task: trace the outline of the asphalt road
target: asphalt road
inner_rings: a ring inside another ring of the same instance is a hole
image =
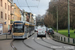
[[[14,46],[14,48],[15,46],[17,50],[75,50],[75,47],[70,45],[65,44],[57,42],[53,40],[47,35],[45,36],[47,37],[37,37],[37,33],[33,33],[35,34],[30,37],[24,40],[14,40],[13,44]]]

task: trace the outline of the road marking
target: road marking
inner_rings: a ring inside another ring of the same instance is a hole
[[[42,38],[45,39],[47,38]]]
[[[39,39],[41,38],[36,38]]]
[[[48,36],[47,39],[50,39]]]
[[[34,39],[34,38],[35,37],[31,38]]]

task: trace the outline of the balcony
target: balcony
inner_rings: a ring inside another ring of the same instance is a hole
[[[10,24],[13,24],[14,20],[10,20]]]

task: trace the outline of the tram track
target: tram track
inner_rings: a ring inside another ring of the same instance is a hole
[[[49,44],[56,46],[60,46],[61,45],[56,45],[46,41],[45,40],[41,38],[42,41]]]
[[[10,44],[10,46],[14,49],[12,50],[17,50],[17,49],[13,44],[15,40],[12,40]],[[32,50],[36,50],[35,49],[25,43],[23,39],[22,42],[24,45]],[[26,40],[26,39],[25,38],[25,40]]]
[[[14,49],[12,50],[17,50],[17,49],[13,44],[15,40],[13,39],[10,44],[10,46]],[[36,50],[35,49],[31,47],[25,43],[24,44],[24,40],[28,39],[26,38],[22,41],[23,43],[23,44],[29,48],[31,48],[32,50]],[[30,36],[28,37],[30,37],[34,35],[34,33]]]
[[[41,38],[42,41],[49,44],[56,46],[60,46],[61,45],[56,45],[48,42]],[[70,50],[74,50],[72,49],[67,49]]]
[[[39,45],[49,49],[56,50],[55,48],[52,48],[43,44],[39,43],[36,39],[36,36],[33,40],[35,43]],[[31,49],[32,50],[36,50],[36,49],[32,47],[26,43],[25,44],[25,40],[26,40],[28,39],[24,39],[23,41],[22,39],[22,42],[26,47]],[[13,44],[15,40],[12,40],[10,44],[10,46],[14,49],[12,50],[17,50],[17,49]],[[61,45],[56,45],[46,41],[44,40],[46,39],[40,38],[41,40],[42,41],[48,44],[55,45],[55,46],[59,46]],[[30,37],[29,37],[30,39],[33,35]],[[72,50],[74,49],[70,49],[68,50]]]
[[[55,50],[54,48],[49,47],[37,42],[34,37],[34,42],[42,46],[50,49]]]
[[[35,50],[35,49],[25,43],[24,40],[22,41],[25,46],[33,50]]]
[[[17,50],[17,49],[13,44],[13,42],[16,40],[12,40],[10,44],[10,46],[14,49],[12,50]]]
[[[25,46],[33,50],[35,50],[35,49],[25,43],[24,41],[28,39],[26,39],[22,41]],[[28,37],[30,37],[34,35],[34,33],[30,36]]]

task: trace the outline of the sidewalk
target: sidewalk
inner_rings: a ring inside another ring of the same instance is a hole
[[[12,35],[9,35],[4,34],[0,35],[0,50],[13,50],[11,46],[10,45],[10,44],[12,40]],[[9,39],[9,40],[8,41],[8,39]]]
[[[12,40],[0,40],[0,50],[13,50],[13,49],[10,45],[10,44]]]
[[[55,34],[53,35],[58,36],[54,38],[58,40],[65,43],[74,44],[75,42],[75,40],[73,38],[69,38],[63,35],[56,32],[54,32]],[[59,39],[57,39],[57,38],[58,38]]]

